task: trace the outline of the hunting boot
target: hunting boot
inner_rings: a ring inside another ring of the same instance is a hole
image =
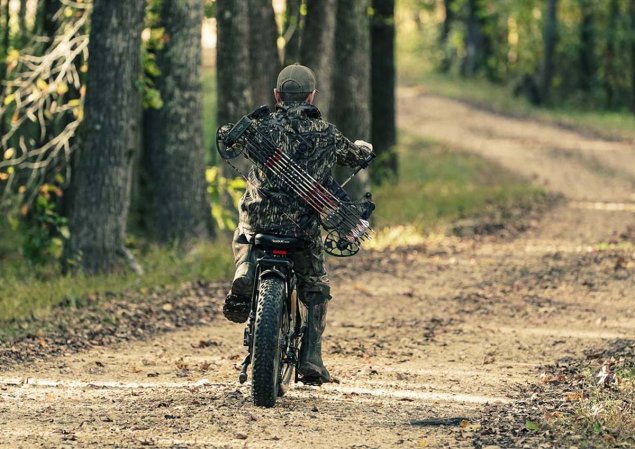
[[[327,308],[328,300],[318,304],[314,304],[307,306],[307,313],[306,328],[302,340],[300,355],[299,371],[303,384],[321,385],[322,383],[329,382],[331,378],[329,373],[323,363],[321,352],[322,335],[325,329]]]
[[[233,246],[235,258],[235,262],[237,267],[230,291],[226,298],[223,309],[224,316],[230,321],[238,323],[243,323],[247,321],[249,315],[251,304],[251,296],[253,288],[255,267],[253,261],[253,255],[249,245],[238,242],[238,238],[235,237]]]

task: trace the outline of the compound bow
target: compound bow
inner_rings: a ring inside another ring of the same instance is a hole
[[[243,117],[234,125],[223,126],[218,129],[216,139],[217,149],[221,157],[235,169],[229,161],[242,155],[260,169],[281,179],[287,187],[305,203],[317,212],[322,226],[326,232],[324,243],[325,252],[336,257],[346,257],[354,255],[358,252],[362,243],[370,238],[371,229],[368,221],[375,207],[369,191],[361,201],[353,202],[343,188],[362,168],[366,168],[375,157],[372,153],[369,158],[360,165],[341,186],[332,179],[325,185],[321,184],[294,161],[268,136],[259,129],[256,121],[271,113],[267,106],[262,106],[251,113]],[[249,178],[237,169],[239,174],[249,182]],[[309,145],[305,140],[304,144]]]

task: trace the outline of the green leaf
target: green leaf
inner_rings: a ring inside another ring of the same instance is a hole
[[[539,429],[539,428],[538,424],[532,421],[528,420],[526,420],[525,423],[525,428],[530,431],[535,431]]]
[[[66,226],[64,226],[59,228],[59,232],[62,237],[67,240],[70,238],[70,231],[68,227]]]

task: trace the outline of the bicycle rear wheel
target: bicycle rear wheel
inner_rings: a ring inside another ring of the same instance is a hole
[[[285,348],[281,348],[286,340],[282,328],[285,294],[285,282],[277,276],[269,276],[260,281],[254,331],[252,369],[252,393],[253,401],[256,406],[273,407],[279,392],[281,371],[281,363]]]

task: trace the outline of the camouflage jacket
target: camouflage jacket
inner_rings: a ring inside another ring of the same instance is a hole
[[[367,147],[358,147],[345,137],[331,124],[321,119],[320,111],[314,105],[293,102],[277,104],[275,112],[258,121],[258,125],[283,151],[318,182],[325,184],[332,179],[332,169],[336,164],[357,167],[371,154]],[[251,234],[261,232],[268,232],[280,235],[302,237],[319,235],[319,219],[316,212],[288,188],[280,178],[269,175],[253,165],[249,173],[249,183],[239,205],[240,222],[239,227],[241,233]],[[311,143],[309,149],[305,142]]]

